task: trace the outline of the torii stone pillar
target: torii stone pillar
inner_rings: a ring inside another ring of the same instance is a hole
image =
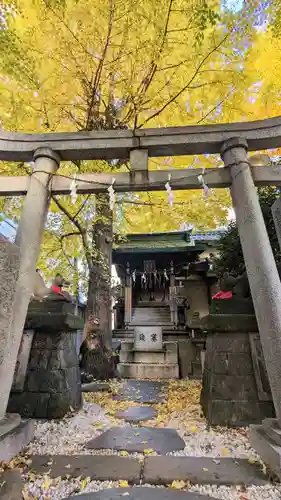
[[[240,138],[234,138],[224,142],[221,153],[224,163],[230,170],[232,180],[231,193],[244,258],[256,316],[274,404],[276,415],[280,426],[281,422],[281,285],[259,202],[258,197],[247,158],[247,142]]]
[[[52,176],[56,171],[59,165],[59,159],[58,155],[48,148],[40,148],[35,152],[34,157],[35,165],[25,200],[15,242],[20,248],[20,252],[19,275],[15,290],[13,304],[13,313],[6,341],[9,347],[6,351],[2,359],[0,355],[0,398],[1,402],[0,415],[0,419],[4,417],[7,407],[15,369],[20,344],[30,298],[32,291],[33,279],[39,254],[46,216],[50,199],[50,191],[49,187]]]

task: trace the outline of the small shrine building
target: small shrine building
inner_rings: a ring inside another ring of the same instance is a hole
[[[218,230],[206,232],[195,232],[188,230],[163,233],[128,234],[113,250],[112,260],[121,283],[121,295],[114,307],[115,313],[115,325],[113,336],[123,341],[122,348],[129,341],[130,345],[125,357],[121,355],[121,372],[123,376],[142,377],[153,372],[163,378],[163,371],[154,367],[152,371],[141,366],[136,370],[136,359],[142,364],[160,364],[159,360],[164,360],[165,344],[174,344],[173,349],[178,348],[178,344],[196,337],[196,333],[188,326],[192,318],[207,316],[211,298],[217,290],[217,279],[213,270],[212,261],[217,252],[217,246],[223,230]],[[181,369],[174,367],[166,376],[178,378],[181,374]],[[122,359],[130,360],[127,366],[122,370]],[[147,355],[154,350],[154,355]],[[157,363],[149,363],[152,359]],[[139,353],[145,351],[145,355]]]

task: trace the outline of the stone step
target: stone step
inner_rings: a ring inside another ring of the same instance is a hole
[[[141,464],[135,459],[113,455],[34,455],[30,457],[32,461],[29,468],[37,474],[44,474],[48,472],[52,478],[69,476],[73,477],[77,477],[81,476],[82,478],[89,477],[93,480],[105,481],[108,480],[113,481],[123,479],[128,481],[133,484],[139,484],[141,472]]]
[[[147,364],[139,363],[119,363],[118,368],[120,374],[123,378],[136,379],[166,379],[179,379],[179,364],[166,364],[145,363]]]
[[[261,469],[260,465],[254,464],[250,464],[247,459],[235,459],[228,457],[215,458],[205,457],[184,457],[162,456],[152,456],[145,459],[143,474],[143,482],[149,484],[171,484],[173,480],[180,480],[189,481],[193,484],[241,485],[249,486],[254,485],[262,486],[267,484],[266,478]]]
[[[133,310],[132,313],[132,317],[138,316],[141,317],[147,316],[152,318],[157,317],[161,318],[162,317],[169,317],[170,315],[170,311],[154,310],[156,311],[145,309],[146,308],[138,310]]]
[[[161,364],[165,363],[165,350],[156,352],[158,351],[152,352],[154,351],[143,351],[135,350],[134,353],[134,363],[149,364]]]
[[[186,491],[178,491],[174,489],[160,489],[145,487],[140,487],[136,488],[122,488],[108,489],[97,492],[76,495],[63,499],[64,500],[72,499],[83,500],[120,500],[124,498],[128,500],[212,500],[213,497],[208,496]]]
[[[150,327],[157,326],[165,327],[167,326],[171,326],[171,322],[161,321],[161,322],[157,320],[145,320],[141,321],[135,320],[130,323],[130,325],[135,327],[140,326],[152,326]]]
[[[27,467],[39,475],[49,473],[52,478],[69,476],[76,477],[89,477],[93,480],[98,480],[102,481],[123,479],[132,484],[139,484],[141,480],[147,484],[169,485],[175,480],[189,481],[193,484],[205,485],[203,484],[228,485],[263,486],[269,483],[257,464],[251,464],[245,459],[234,459],[227,457],[216,458],[204,457],[181,457],[165,456],[145,457],[144,462],[144,469],[137,459],[112,455],[34,455],[30,457],[33,462]]]
[[[151,449],[160,454],[166,454],[173,451],[183,450],[185,446],[185,442],[179,435],[175,429],[169,428],[139,427],[113,427],[107,430],[97,437],[95,437],[85,444],[86,449],[99,450],[109,450],[126,451],[130,453],[138,452],[142,453],[147,449]]]
[[[147,380],[129,380],[124,382],[117,395],[112,398],[121,401],[132,401],[145,404],[155,404],[167,401],[166,400],[166,395],[168,387],[167,383],[163,382]]]
[[[156,320],[158,319],[159,321],[164,320],[168,321],[169,319],[170,321],[170,313],[163,313],[159,315],[157,314],[148,314],[144,312],[144,313],[141,314],[139,313],[132,314],[132,320],[136,319],[140,319],[145,320],[145,319],[150,320]]]
[[[130,407],[126,410],[122,411],[121,410],[116,413],[116,418],[123,419],[127,422],[133,423],[138,424],[136,423],[152,420],[157,416],[157,412],[156,409],[151,406],[132,406],[134,407]]]
[[[168,325],[171,324],[170,310],[167,308],[149,308],[143,307],[145,308],[137,308],[132,310],[132,316],[131,325],[140,323],[139,322],[147,324],[154,323],[163,323]]]

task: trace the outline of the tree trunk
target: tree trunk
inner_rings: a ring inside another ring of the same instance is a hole
[[[100,330],[104,337],[104,342],[106,346],[111,347],[112,333],[112,316],[111,312],[112,308],[111,289],[111,274],[112,252],[112,238],[113,234],[112,225],[112,213],[109,206],[109,198],[107,194],[101,194],[96,196],[96,221],[93,228],[93,264],[89,271],[88,298],[87,314],[93,313],[99,318],[100,324]]]

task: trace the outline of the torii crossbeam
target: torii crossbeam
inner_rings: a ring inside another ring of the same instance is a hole
[[[224,142],[234,137],[246,140],[249,151],[281,147],[281,117],[271,119],[251,122],[213,125],[119,131],[120,130],[65,133],[31,134],[0,132],[0,160],[11,161],[33,161],[36,150],[48,150],[55,153],[59,161],[100,159],[109,160],[116,159],[131,160],[132,173],[114,173],[115,184],[114,188],[116,192],[162,191],[169,176],[173,189],[177,190],[202,188],[197,179],[203,170],[190,168],[156,171],[148,171],[147,158],[153,157],[219,153]],[[79,174],[77,181],[77,192],[82,194],[104,192],[112,182],[113,174],[107,173]],[[0,196],[13,196],[26,194],[30,181],[29,176],[10,177],[2,176],[0,184]],[[259,186],[272,185],[281,186],[281,166],[273,167],[252,167],[252,174],[255,185]],[[232,184],[229,169],[206,169],[205,180],[210,188],[228,187]],[[55,175],[51,182],[52,194],[69,194],[70,188],[69,179]],[[132,155],[134,151],[144,152],[143,162],[135,166]]]

